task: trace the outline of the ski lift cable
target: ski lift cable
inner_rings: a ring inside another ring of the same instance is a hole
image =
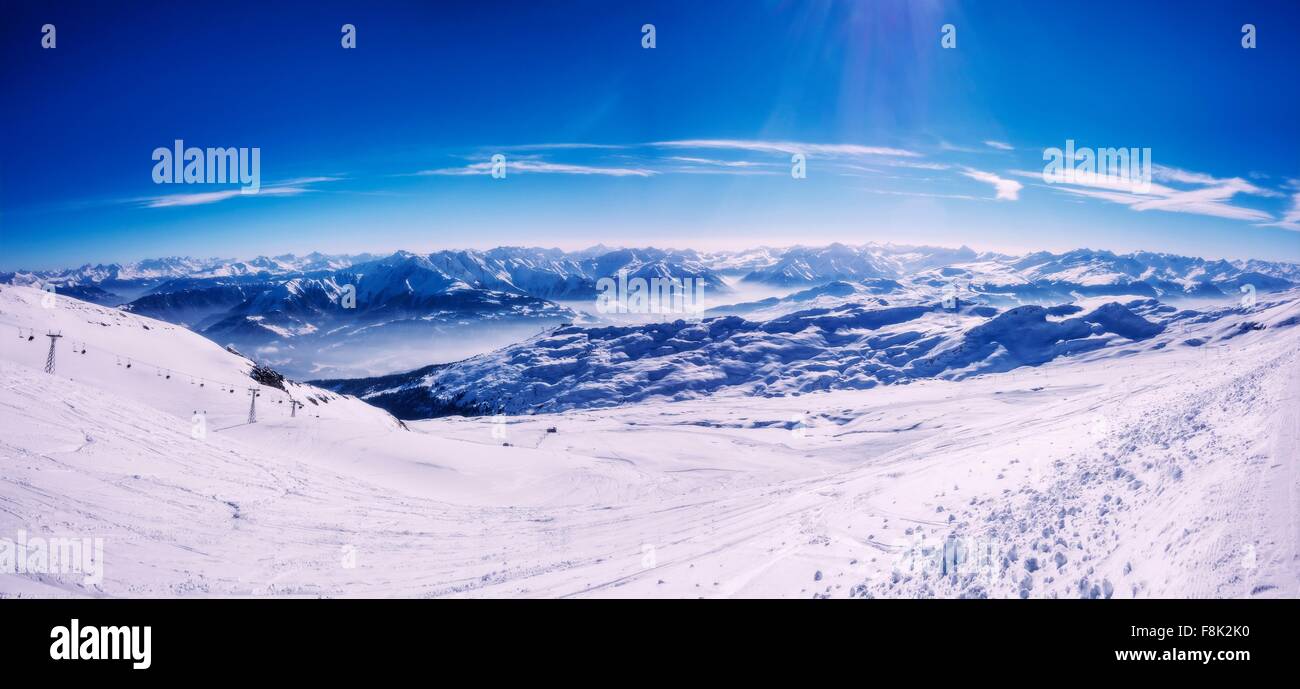
[[[163,369],[168,372],[166,379],[170,380],[172,373],[190,377],[192,381],[197,380],[202,388],[209,382],[216,383],[224,392],[227,388],[233,394],[236,387],[247,383],[233,384],[218,380],[213,380],[177,369],[172,368],[134,357],[127,356],[127,368],[131,368],[133,362],[138,362],[144,365],[155,367],[157,377],[161,377]],[[80,353],[85,354],[87,349],[94,349],[116,357],[118,365],[121,365],[121,359],[124,355],[109,349],[100,347],[89,347],[83,341]],[[19,329],[21,339],[22,326],[12,322],[0,319],[0,323],[7,323]],[[289,390],[280,390],[292,401],[296,401]],[[27,328],[29,332],[28,340],[34,339],[34,328]]]
[[[202,382],[213,383],[233,389],[247,383],[232,383],[208,378],[165,366],[134,356],[128,356],[106,348],[97,346],[88,348],[83,342],[83,349],[98,351],[122,359],[126,359],[128,368],[134,363],[167,371],[171,374],[178,374],[188,376]],[[25,329],[29,331],[29,335],[26,339],[30,341],[34,339],[34,328],[20,326],[12,321],[0,320],[0,322],[20,329],[20,339],[22,339],[21,331]],[[288,392],[284,391],[286,395],[292,397]]]

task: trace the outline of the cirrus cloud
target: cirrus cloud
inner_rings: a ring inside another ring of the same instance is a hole
[[[507,160],[504,164],[507,172],[518,172],[548,174],[587,175],[598,175],[620,177],[646,177],[658,174],[656,170],[636,167],[611,167],[549,162],[535,159],[522,159],[518,160]],[[475,163],[460,167],[423,170],[415,173],[416,176],[460,176],[490,174],[495,163],[487,161]]]
[[[240,188],[227,188],[214,191],[181,193],[141,198],[132,200],[148,208],[185,207],[211,204],[242,196],[252,198],[260,196],[293,196],[315,191],[312,185],[319,183],[338,181],[339,177],[316,176],[292,179],[264,185],[255,193],[243,193]]]
[[[1199,215],[1260,223],[1274,219],[1267,211],[1231,203],[1232,199],[1239,194],[1268,197],[1279,195],[1274,191],[1261,188],[1241,178],[1217,178],[1211,175],[1159,165],[1152,165],[1152,177],[1167,183],[1152,182],[1140,190],[1129,180],[1100,174],[1067,176],[1063,173],[1048,177],[1042,172],[1020,170],[1012,171],[1015,176],[1042,180],[1056,190],[1078,196],[1102,200],[1127,206],[1136,211],[1156,210]],[[1191,189],[1174,187],[1170,184],[1196,187]]]
[[[1019,199],[1019,192],[1023,189],[1023,185],[1019,182],[1001,177],[994,173],[979,170],[972,168],[963,168],[960,174],[975,180],[993,185],[996,199],[1014,201]]]
[[[845,156],[921,157],[920,153],[904,149],[845,143],[834,144],[776,141],[718,139],[691,139],[683,140],[654,142],[651,146],[672,148],[728,150],[788,154],[802,153],[810,155]]]

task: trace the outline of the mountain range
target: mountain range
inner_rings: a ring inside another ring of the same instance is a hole
[[[1084,249],[1061,253],[1039,252],[1018,256],[969,249],[870,243],[857,246],[841,244],[712,252],[595,247],[579,251],[516,247],[376,255],[289,254],[245,260],[170,257],[59,270],[0,273],[0,283],[44,287],[60,294],[181,325],[297,376],[369,376],[467,357],[523,340],[549,328],[574,325],[628,326],[596,310],[597,284],[603,278],[690,278],[707,284],[707,315],[768,320],[811,308],[936,302],[947,297],[1004,308],[1028,304],[1050,306],[1090,297],[1158,299],[1166,303],[1183,299],[1225,299],[1289,289],[1300,281],[1300,266],[1281,262],[1212,260],[1150,252],[1121,253]],[[769,295],[755,302],[742,299],[754,291]]]

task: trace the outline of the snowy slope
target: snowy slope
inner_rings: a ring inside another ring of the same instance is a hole
[[[0,292],[0,321],[13,330],[0,341],[0,535],[19,532],[105,539],[103,584],[87,585],[79,574],[0,574],[0,595],[219,596],[753,596],[1264,597],[1300,595],[1299,549],[1300,306],[1291,294],[1247,313],[1199,314],[1172,324],[1178,342],[1115,341],[1104,356],[1063,357],[1008,372],[763,399],[731,391],[680,402],[653,400],[606,409],[515,417],[444,418],[398,425],[388,415],[338,395],[290,385],[290,393],[331,397],[295,418],[268,403],[284,393],[263,385],[258,424],[247,425],[247,394],[199,391],[175,374],[181,371],[247,387],[250,363],[183,329],[70,300],[45,310],[40,291],[5,286]],[[63,329],[56,375],[41,372],[48,343],[18,338],[18,328]],[[119,369],[108,349],[174,370],[169,380],[142,363]],[[203,440],[191,433],[193,408],[205,408],[212,422]],[[1130,327],[1121,313],[1101,313],[1115,328]],[[69,355],[74,340],[88,343],[87,355]]]
[[[300,383],[286,382],[283,389],[257,383],[250,376],[254,363],[185,328],[29,288],[6,286],[0,294],[0,355],[5,361],[39,370],[44,368],[49,349],[48,332],[61,334],[56,347],[56,373],[93,387],[137,394],[153,407],[182,419],[187,428],[195,411],[208,413],[209,427],[220,427],[246,420],[250,401],[249,388],[258,387],[263,414],[289,416],[291,399],[307,405],[307,414],[324,418],[345,418],[382,427],[397,427],[395,419],[363,402]]]

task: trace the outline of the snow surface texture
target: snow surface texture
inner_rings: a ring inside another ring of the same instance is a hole
[[[0,594],[8,596],[367,596],[1270,597],[1299,595],[1300,395],[1300,294],[1276,295],[1254,307],[1196,314],[1149,336],[1151,320],[1097,304],[1080,313],[1047,314],[1039,328],[1098,329],[1107,346],[1030,367],[784,397],[752,397],[740,387],[677,403],[658,398],[631,405],[528,416],[449,417],[406,424],[353,398],[305,385],[259,386],[249,378],[252,362],[180,327],[62,297],[46,309],[37,290],[4,286],[0,301],[0,538],[19,534],[104,539],[104,581],[88,585],[80,573],[0,574]],[[43,373],[50,329],[60,331],[55,375]],[[248,424],[249,386],[260,388],[257,424]],[[195,411],[206,417],[207,434],[194,436]],[[290,397],[307,405],[291,418]]]

